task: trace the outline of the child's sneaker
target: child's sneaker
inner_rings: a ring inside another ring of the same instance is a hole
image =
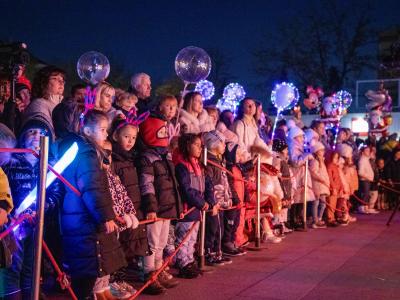
[[[224,249],[223,250],[223,254],[229,256],[234,256],[232,257],[244,255],[236,248],[226,248]]]
[[[123,281],[121,282],[114,282],[110,284],[110,291],[113,296],[119,299],[125,299],[129,298],[134,295],[137,291],[130,285],[127,283]]]
[[[368,208],[368,213],[371,214],[378,214],[379,212],[379,211],[373,208]]]
[[[216,261],[215,256],[209,255],[207,255],[205,259],[205,264],[208,266],[217,266],[221,264],[217,264]]]
[[[357,218],[352,216],[349,216],[348,221],[349,219],[349,222],[353,223],[351,222],[356,222],[357,220]]]
[[[263,238],[264,243],[265,242],[269,242],[275,244],[280,243],[282,240],[283,239],[272,234],[268,235],[269,234],[265,234]]]
[[[168,289],[175,287],[179,284],[179,283],[180,282],[173,278],[173,276],[166,271],[164,270],[158,275],[158,279],[161,285]]]
[[[222,255],[218,257],[217,258],[216,260],[220,262],[222,262],[223,265],[227,264],[231,264],[232,262],[232,261],[229,257]]]
[[[191,279],[197,278],[200,274],[193,268],[192,264],[189,264],[184,267],[179,269],[179,273],[178,275],[180,278]]]

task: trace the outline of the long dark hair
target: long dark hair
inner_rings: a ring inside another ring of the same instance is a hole
[[[180,136],[178,140],[178,144],[179,150],[183,157],[186,161],[190,161],[190,156],[189,149],[190,145],[194,143],[197,139],[200,139],[201,141],[201,135],[199,134],[194,134],[190,133],[188,134],[184,134]]]
[[[66,75],[65,71],[57,67],[53,66],[46,66],[38,71],[35,76],[33,81],[32,90],[32,99],[41,98],[45,97],[45,92],[48,86],[50,77],[53,76],[57,75],[61,75],[64,79],[65,80]]]
[[[245,97],[244,99],[239,102],[239,105],[237,109],[237,115],[235,121],[238,120],[242,120],[244,115],[244,106],[245,102],[249,100],[254,102],[256,105],[256,100],[254,100],[254,98],[249,97]]]

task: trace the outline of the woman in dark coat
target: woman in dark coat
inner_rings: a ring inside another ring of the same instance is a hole
[[[110,192],[108,186],[106,175],[101,169],[99,159],[101,153],[94,138],[81,136],[71,133],[61,141],[58,148],[60,156],[75,142],[78,144],[79,150],[76,158],[66,169],[62,175],[79,191],[79,196],[67,187],[64,201],[60,204],[61,216],[61,231],[63,242],[65,262],[68,267],[68,272],[72,278],[72,286],[80,300],[90,296],[97,277],[101,277],[114,272],[126,265],[125,258],[115,232],[116,226],[114,222],[115,216]],[[99,128],[108,126],[107,118],[102,112],[92,111],[85,116],[85,122],[82,129],[82,133],[96,132]],[[84,129],[90,127],[92,131]]]

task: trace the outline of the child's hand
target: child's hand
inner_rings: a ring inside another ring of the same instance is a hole
[[[216,216],[218,214],[219,208],[220,207],[218,203],[217,205],[215,205],[212,209],[212,216]]]
[[[148,220],[152,220],[157,218],[157,214],[154,212],[150,213],[149,212],[146,216],[147,221]]]
[[[124,218],[119,216],[115,216],[117,217],[115,218],[117,222],[118,222],[124,225],[126,224],[126,222]]]
[[[105,223],[105,225],[107,234],[114,232],[116,230],[118,230],[118,225],[117,227],[116,223],[112,220]]]
[[[132,225],[131,228],[134,229],[138,228],[139,224],[139,220],[137,219],[136,215],[132,214],[129,214],[129,218],[130,217],[132,221]]]
[[[205,203],[202,209],[204,211],[208,210],[209,208],[209,204],[207,203]]]
[[[0,226],[2,226],[8,222],[7,211],[1,208],[0,209]]]

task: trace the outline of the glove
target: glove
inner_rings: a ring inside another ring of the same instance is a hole
[[[125,222],[125,224],[127,228],[131,228],[132,226],[132,221],[129,215],[128,214],[124,214],[123,217],[123,218]]]
[[[135,214],[129,214],[129,216],[131,220],[132,224],[131,228],[134,229],[138,228],[139,224],[139,220],[137,218]]]

